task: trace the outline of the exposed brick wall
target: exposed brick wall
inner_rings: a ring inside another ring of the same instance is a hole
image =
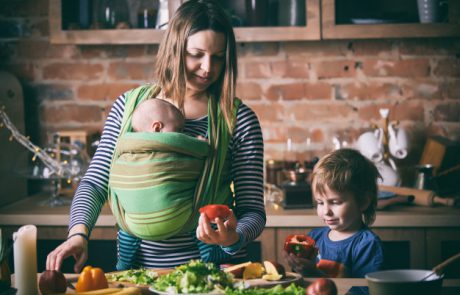
[[[437,134],[460,140],[460,39],[449,38],[429,39],[396,39],[262,43],[239,44],[239,62],[240,70],[238,95],[257,112],[263,127],[267,158],[283,158],[287,137],[292,137],[295,154],[298,159],[322,154],[331,147],[331,138],[335,135],[348,139],[356,138],[361,132],[380,120],[379,107],[390,107],[392,120],[399,120],[408,131],[412,144],[412,152],[405,163],[417,163],[426,135]],[[26,89],[26,105],[29,129],[39,141],[43,139],[46,132],[62,129],[82,129],[93,131],[101,129],[106,115],[114,99],[125,90],[153,79],[157,45],[72,46],[49,44],[48,0],[2,0],[0,4],[1,29],[0,52],[0,69],[5,69],[17,75]],[[307,148],[307,137],[311,140]]]

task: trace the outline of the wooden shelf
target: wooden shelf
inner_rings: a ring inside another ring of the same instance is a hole
[[[62,19],[61,0],[50,0],[49,10],[50,28],[50,42],[54,44],[135,44],[159,44],[165,31],[152,29],[100,30],[61,30]],[[307,25],[300,27],[238,27],[234,29],[237,42],[285,41],[316,40],[320,40],[320,0],[306,0],[306,7]]]
[[[448,14],[450,18],[455,18],[456,23],[443,23],[421,24],[422,23],[384,24],[336,24],[336,0],[322,0],[322,26],[321,31],[322,35],[322,39],[355,39],[378,38],[406,38],[429,37],[447,37],[460,36],[460,25],[458,15],[460,8],[460,1],[456,0],[449,0],[449,10],[454,11]]]
[[[418,23],[386,24],[337,24],[335,12],[337,0],[306,0],[306,13],[307,25],[300,27],[235,27],[236,42],[264,42],[295,41],[335,39],[361,39],[439,37],[451,37],[460,36],[460,0],[449,0],[449,13],[450,23],[444,23],[422,24]],[[117,30],[113,29],[105,30],[62,30],[61,0],[49,0],[50,30],[50,42],[56,44],[159,44],[165,31],[152,29],[133,29]]]

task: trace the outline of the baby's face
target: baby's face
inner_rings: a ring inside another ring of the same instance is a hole
[[[357,203],[355,197],[350,193],[338,193],[326,187],[325,194],[320,194],[314,191],[314,197],[317,204],[317,214],[331,230],[346,233],[354,233],[362,227],[362,213],[360,207]]]

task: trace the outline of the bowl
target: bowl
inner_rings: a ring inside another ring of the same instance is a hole
[[[384,271],[381,271],[369,273],[364,277],[367,279],[370,295],[392,295],[396,294],[413,295],[421,295],[428,294],[432,295],[441,294],[442,287],[443,275],[441,276],[434,274],[423,281],[421,280],[433,272],[430,270],[388,270]]]

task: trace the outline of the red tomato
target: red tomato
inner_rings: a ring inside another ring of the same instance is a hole
[[[214,221],[217,217],[223,220],[228,218],[230,216],[231,212],[228,206],[226,205],[211,204],[200,208],[199,211],[200,213],[204,213],[210,221]]]
[[[310,284],[306,290],[306,295],[337,295],[337,288],[335,284],[332,280],[325,278],[319,278]]]
[[[298,257],[302,258],[313,259],[317,256],[317,249],[315,246],[315,242],[310,236],[304,235],[295,234],[293,235],[288,235],[285,241],[284,245],[284,249],[290,254],[292,253]]]

